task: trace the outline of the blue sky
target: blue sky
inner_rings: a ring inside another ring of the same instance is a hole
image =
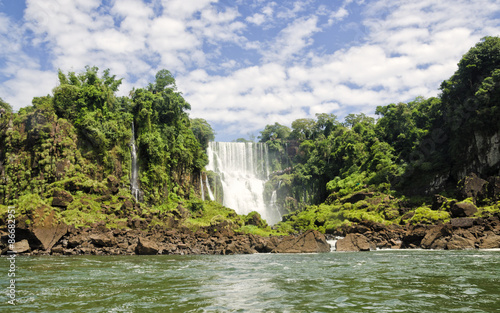
[[[118,95],[127,95],[132,88],[146,86],[160,69],[169,69],[176,78],[178,87],[192,107],[190,116],[207,119],[217,132],[216,140],[228,141],[251,134],[258,136],[265,125],[277,122],[290,126],[296,118],[314,118],[316,113],[334,113],[341,119],[348,113],[374,113],[376,106],[413,99],[417,96],[436,96],[441,81],[450,77],[462,55],[483,37],[500,35],[500,3],[495,0],[424,0],[420,1],[360,0],[331,1],[325,0],[289,1],[235,0],[103,0],[1,0],[0,8],[0,96],[16,109],[30,104],[33,97],[49,94],[57,84],[57,70],[80,72],[87,65],[109,68],[113,74],[124,79]]]

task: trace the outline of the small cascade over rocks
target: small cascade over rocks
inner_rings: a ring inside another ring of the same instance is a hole
[[[224,195],[223,204],[224,205],[234,210],[239,214],[247,214],[253,211],[257,212],[271,225],[281,221],[281,216],[276,206],[264,201],[264,185],[269,177],[269,158],[267,145],[263,143],[242,142],[210,142],[207,151],[209,162],[207,169],[220,175]]]
[[[135,133],[134,124],[132,121],[132,135],[130,144],[131,148],[131,168],[131,192],[134,197],[139,202],[140,192],[138,178],[138,166],[137,149],[135,143]]]

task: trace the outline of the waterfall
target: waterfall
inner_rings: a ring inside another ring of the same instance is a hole
[[[200,172],[200,185],[201,195],[203,202],[205,199],[204,189],[202,175]]]
[[[279,222],[281,218],[278,211],[272,208],[270,204],[266,204],[264,200],[264,185],[269,176],[269,159],[267,145],[263,143],[215,142],[210,142],[207,151],[209,162],[207,168],[219,174],[221,181],[224,195],[223,205],[233,209],[239,214],[247,214],[252,211],[256,211],[271,225]]]
[[[135,199],[139,201],[139,195],[140,193],[138,181],[138,167],[137,152],[135,142],[135,133],[134,124],[132,121],[132,135],[130,144],[131,146],[131,157],[132,161],[131,178],[131,192]]]
[[[209,181],[208,180],[208,176],[204,177],[206,178],[206,183],[209,196],[209,199],[212,201],[216,200],[215,199],[210,187]]]
[[[279,218],[279,221],[283,220],[282,219],[281,212],[280,214],[279,209],[276,203],[277,201],[277,191],[275,190],[274,189],[271,196],[270,205],[271,208]]]

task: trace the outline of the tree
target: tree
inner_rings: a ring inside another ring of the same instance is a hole
[[[205,119],[199,118],[195,118],[190,120],[191,122],[191,126],[190,127],[194,135],[204,150],[208,147],[208,143],[209,141],[213,141],[215,138],[215,133],[211,126]]]
[[[4,109],[6,111],[4,112],[10,113],[12,112],[12,108],[9,103],[5,102],[1,97],[0,100],[0,109]]]
[[[171,73],[171,72],[165,69],[161,69],[163,70],[159,70],[155,76],[155,83],[150,83],[148,86],[148,90],[154,93],[156,93],[163,92],[166,88],[170,89],[174,91],[177,89],[175,81],[175,79]]]
[[[336,127],[340,125],[340,124],[337,120],[337,116],[333,114],[321,113],[317,113],[316,116],[317,120],[314,131],[315,131],[315,137],[319,136],[319,134],[323,134],[326,137],[328,137]]]
[[[291,137],[298,140],[311,139],[314,133],[314,130],[316,123],[313,119],[307,118],[301,118],[303,119],[298,119],[293,122],[292,123],[292,131],[290,137]]]
[[[258,137],[260,140],[260,142],[266,142],[270,140],[281,139],[287,139],[291,132],[290,128],[286,126],[280,124],[276,122],[274,125],[266,125],[265,129],[259,133],[261,133],[262,134]]]

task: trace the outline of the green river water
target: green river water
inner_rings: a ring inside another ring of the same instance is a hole
[[[401,250],[397,251],[375,251],[363,253],[287,254],[267,254],[216,256],[74,256],[18,257],[16,261],[16,306],[10,305],[7,298],[9,261],[4,257],[0,258],[1,280],[0,312],[500,312],[500,251],[445,251]]]

